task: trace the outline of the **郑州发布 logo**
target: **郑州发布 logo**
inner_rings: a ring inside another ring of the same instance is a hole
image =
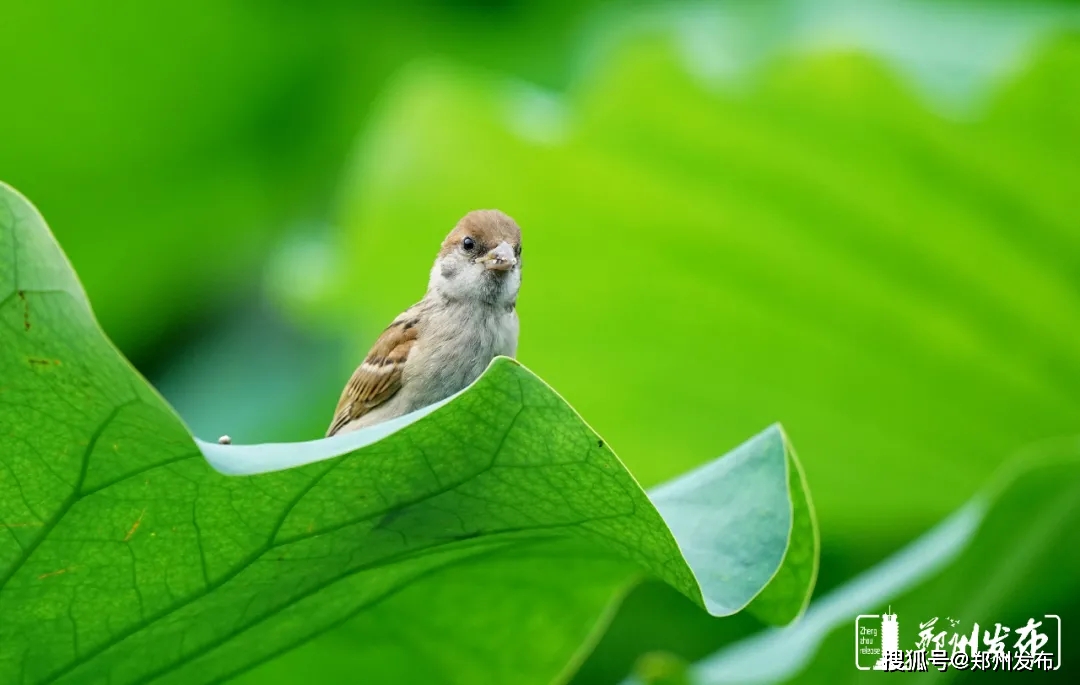
[[[886,613],[858,615],[855,620],[855,659],[858,670],[907,671],[949,670],[1000,670],[1015,671],[1058,670],[1061,665],[1061,620],[1059,615],[1044,615],[1040,621],[1030,617],[1025,624],[1014,629],[999,623],[984,629],[975,621],[968,630],[961,620],[947,617],[939,624],[940,617],[933,617],[917,624],[917,637],[905,641],[898,615],[890,607]]]

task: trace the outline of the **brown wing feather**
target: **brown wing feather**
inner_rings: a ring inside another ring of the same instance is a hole
[[[342,393],[332,422],[327,432],[327,437],[332,436],[349,423],[366,414],[392,397],[401,387],[403,366],[417,338],[416,318],[404,314],[396,320],[381,334],[362,363],[353,374]]]

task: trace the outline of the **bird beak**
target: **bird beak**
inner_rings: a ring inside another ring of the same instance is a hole
[[[496,247],[491,250],[485,255],[476,261],[484,265],[486,269],[492,270],[507,271],[514,267],[517,263],[517,259],[514,254],[514,250],[507,242],[503,241]]]

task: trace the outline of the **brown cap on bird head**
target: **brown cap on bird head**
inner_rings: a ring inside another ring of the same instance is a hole
[[[443,242],[439,256],[445,256],[461,245],[465,245],[469,251],[479,256],[487,254],[505,242],[516,258],[520,258],[521,250],[521,229],[511,217],[501,211],[493,209],[471,211],[460,220]]]

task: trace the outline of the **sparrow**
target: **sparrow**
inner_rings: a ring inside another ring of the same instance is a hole
[[[342,392],[326,437],[346,433],[394,418],[449,397],[477,379],[496,355],[515,356],[520,326],[515,306],[521,283],[521,229],[513,219],[499,210],[476,210],[465,215],[445,238],[430,273],[427,291],[421,300],[398,316],[380,335]]]

